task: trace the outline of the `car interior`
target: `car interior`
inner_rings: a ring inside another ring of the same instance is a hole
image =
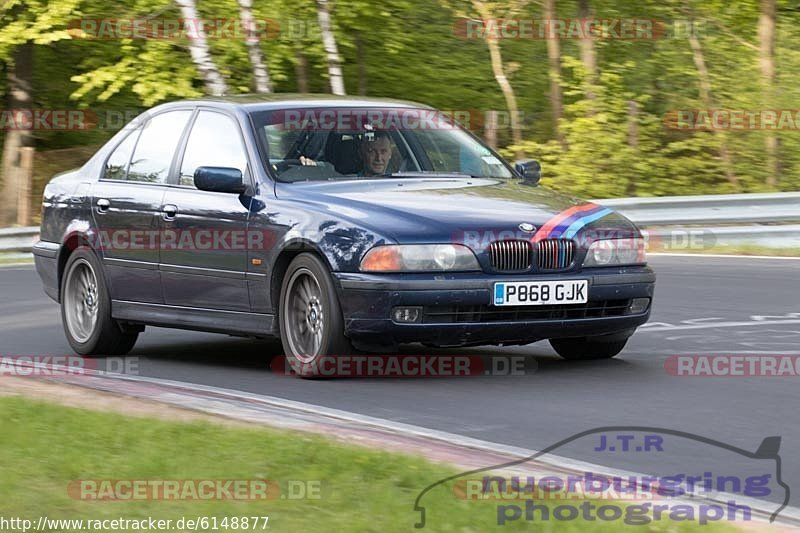
[[[341,177],[355,177],[362,173],[364,165],[361,153],[361,146],[369,132],[303,131],[296,135],[284,133],[280,138],[270,138],[270,133],[265,133],[270,155],[269,162],[272,168],[279,176],[282,181],[326,180]],[[398,130],[388,132],[393,142],[392,156],[386,170],[387,174],[409,170],[419,170],[420,166],[416,161],[403,136]],[[300,160],[301,156],[313,160],[317,165],[303,165]]]

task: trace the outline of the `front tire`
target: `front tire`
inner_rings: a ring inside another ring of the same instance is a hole
[[[600,337],[581,337],[578,338],[550,339],[550,343],[554,350],[563,358],[569,360],[595,360],[612,358],[620,353],[627,343],[627,338],[621,340],[611,341],[605,341]]]
[[[326,265],[316,255],[304,253],[297,256],[289,265],[283,280],[280,296],[279,311],[279,323],[282,342],[287,362],[291,369],[300,376],[307,378],[324,377],[329,366],[321,364],[326,358],[350,354],[354,351],[351,343],[344,334],[344,322],[338,299],[332,279]]]
[[[112,355],[126,355],[133,347],[138,337],[138,332],[126,331],[111,317],[111,299],[101,264],[92,250],[86,247],[79,247],[70,255],[65,266],[60,296],[62,322],[68,342],[75,352],[85,356],[100,357]]]

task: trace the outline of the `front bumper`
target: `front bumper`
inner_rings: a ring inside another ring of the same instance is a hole
[[[345,322],[345,332],[358,348],[391,348],[399,344],[417,342],[437,346],[471,346],[493,344],[526,344],[544,339],[619,334],[626,336],[649,319],[651,305],[642,313],[627,313],[626,302],[635,298],[653,298],[656,273],[648,266],[585,269],[581,272],[533,275],[490,275],[483,273],[431,274],[390,274],[334,273]],[[568,306],[528,307],[509,310],[490,306],[493,284],[500,281],[520,281],[569,280],[584,279],[589,280],[588,303]],[[400,323],[392,321],[392,309],[398,306],[418,306],[424,309],[422,323]]]

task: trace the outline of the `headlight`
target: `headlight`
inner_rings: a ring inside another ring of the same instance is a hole
[[[645,246],[644,239],[640,238],[632,238],[628,239],[607,239],[595,241],[590,247],[583,265],[589,267],[596,266],[612,266],[617,265],[640,264],[646,262]]]
[[[479,270],[477,259],[470,249],[462,245],[444,244],[434,245],[388,245],[375,247],[368,251],[362,259],[360,269],[365,272],[439,271],[462,271]]]

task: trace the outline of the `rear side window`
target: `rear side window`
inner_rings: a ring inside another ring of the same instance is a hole
[[[136,181],[162,184],[167,182],[170,168],[179,140],[191,114],[190,110],[161,113],[154,117],[145,125],[135,149],[129,168],[127,180]]]
[[[196,169],[201,166],[208,166],[234,168],[246,173],[247,159],[238,127],[233,119],[226,115],[220,113],[208,111],[201,111],[198,115],[191,130],[180,169],[180,185],[194,186],[193,176]]]
[[[120,143],[107,160],[104,172],[104,179],[115,180],[125,180],[131,156],[142,128],[138,128],[132,132]]]

